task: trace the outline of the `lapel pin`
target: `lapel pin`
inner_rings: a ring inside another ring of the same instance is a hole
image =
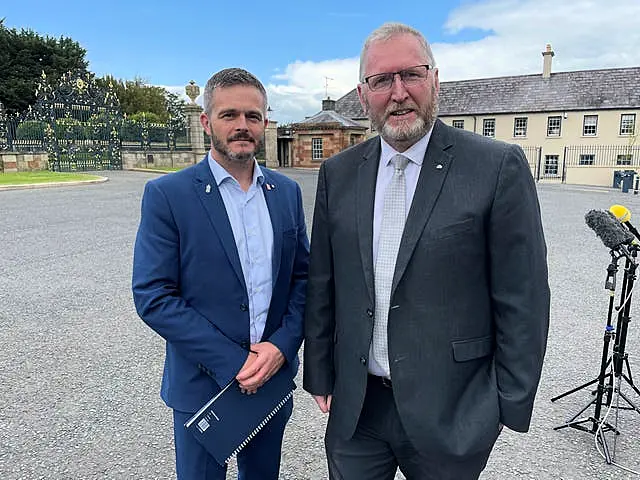
[[[442,169],[443,167],[443,165],[441,164],[437,164],[436,167],[436,169]]]
[[[207,194],[211,192],[211,185],[209,184],[207,184],[205,188],[205,191]]]

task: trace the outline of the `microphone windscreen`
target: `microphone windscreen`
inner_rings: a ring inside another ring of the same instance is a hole
[[[622,245],[628,244],[632,242],[634,238],[632,234],[627,230],[623,228],[619,222],[613,214],[607,211],[599,210],[590,210],[585,216],[586,223],[596,234],[602,241],[605,246],[610,249],[615,249]]]
[[[631,213],[629,209],[621,205],[616,204],[611,206],[608,210],[621,222],[625,222],[630,221],[631,217]]]

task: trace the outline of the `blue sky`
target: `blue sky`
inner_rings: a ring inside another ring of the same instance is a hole
[[[141,77],[152,84],[165,86],[179,93],[192,78],[202,87],[213,72],[226,67],[241,66],[257,75],[266,85],[275,120],[282,122],[299,120],[316,112],[325,93],[325,77],[330,77],[327,94],[338,99],[357,84],[357,64],[362,42],[371,31],[386,21],[399,21],[409,24],[423,32],[432,45],[440,71],[441,81],[541,72],[541,53],[546,43],[552,43],[555,52],[554,71],[640,65],[640,30],[637,26],[640,10],[639,1],[614,2],[599,0],[452,0],[448,1],[408,0],[356,2],[335,1],[311,2],[282,0],[274,2],[177,2],[142,0],[96,2],[27,0],[7,1],[0,9],[0,16],[10,28],[28,28],[42,34],[72,37],[86,49],[90,69],[98,75],[109,74],[126,79]]]

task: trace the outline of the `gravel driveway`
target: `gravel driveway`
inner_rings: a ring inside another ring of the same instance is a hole
[[[132,248],[139,217],[139,205],[144,183],[156,175],[137,172],[107,172],[110,181],[97,185],[0,192],[0,479],[174,479],[171,413],[158,396],[164,350],[163,342],[135,314],[130,291]],[[524,435],[504,430],[482,479],[553,479],[576,480],[630,479],[637,477],[604,463],[594,447],[593,436],[573,429],[552,430],[591,399],[587,388],[554,404],[549,399],[598,375],[608,302],[603,283],[609,258],[607,249],[584,224],[584,213],[591,208],[607,209],[613,203],[623,203],[640,217],[640,196],[604,189],[542,184],[538,187],[548,244],[552,294],[552,315],[548,351],[530,434]],[[319,480],[327,478],[323,449],[324,419],[309,396],[299,388],[295,397],[296,407],[285,437],[282,478]],[[617,461],[640,471],[640,414],[620,410],[616,454]],[[286,170],[303,188],[307,222],[311,223],[316,172]],[[640,376],[640,326],[630,323],[627,345],[632,370]],[[638,298],[632,298],[632,316],[637,310]],[[627,388],[629,397],[639,404],[640,399]]]

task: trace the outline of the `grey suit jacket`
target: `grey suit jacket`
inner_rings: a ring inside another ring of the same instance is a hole
[[[499,432],[499,422],[516,431],[528,431],[546,346],[550,301],[545,245],[536,188],[521,148],[447,126],[438,120],[434,127],[403,234],[394,277],[388,326],[389,356],[394,396],[403,426],[415,448],[461,458],[491,448]],[[374,320],[374,299],[372,242],[374,192],[380,152],[380,140],[376,136],[325,161],[320,169],[313,224],[305,325],[304,388],[313,395],[333,394],[329,423],[332,430],[346,438],[354,434],[366,391],[368,355]]]

